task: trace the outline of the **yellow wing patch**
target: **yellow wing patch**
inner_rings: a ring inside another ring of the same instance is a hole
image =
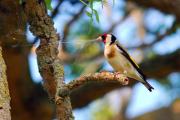
[[[135,65],[139,68],[138,64],[135,62],[131,56],[129,56],[131,60],[135,63]]]

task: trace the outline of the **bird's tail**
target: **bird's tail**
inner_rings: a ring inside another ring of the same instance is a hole
[[[155,89],[146,81],[143,83],[146,88],[151,92],[153,91],[151,90]]]

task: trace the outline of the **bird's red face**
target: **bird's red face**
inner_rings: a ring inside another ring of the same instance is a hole
[[[102,40],[104,44],[106,43],[106,39],[107,35],[105,32],[103,35],[101,35]]]
[[[105,33],[101,35],[100,35],[97,40],[102,41],[105,45],[106,42],[107,34]]]

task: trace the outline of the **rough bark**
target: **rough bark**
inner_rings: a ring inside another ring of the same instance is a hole
[[[6,66],[4,60],[2,56],[2,49],[0,46],[0,117],[1,115],[0,120],[11,120],[10,105],[10,97],[8,85],[6,74]]]
[[[37,57],[39,66],[39,70],[44,80],[44,86],[48,93],[51,99],[55,99],[56,103],[57,119],[62,120],[69,120],[73,119],[72,110],[69,96],[68,95],[59,97],[57,91],[62,90],[62,92],[65,84],[64,81],[64,69],[61,60],[57,58],[58,52],[58,43],[59,37],[55,30],[53,26],[53,23],[50,17],[47,15],[46,10],[43,3],[39,2],[35,0],[26,0],[25,12],[27,16],[30,27],[31,32],[39,38],[41,43],[37,50]]]
[[[95,84],[104,83],[112,83],[120,85],[127,85],[129,82],[129,78],[122,74],[118,72],[112,73],[104,71],[104,72],[92,74],[88,74],[88,75],[81,76],[78,78],[72,81],[65,86],[71,91],[73,91],[79,89],[79,88],[87,85],[91,83],[97,83]]]

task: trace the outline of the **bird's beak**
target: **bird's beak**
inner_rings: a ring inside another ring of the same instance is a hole
[[[102,41],[102,38],[100,37],[99,36],[96,40],[100,42]]]

